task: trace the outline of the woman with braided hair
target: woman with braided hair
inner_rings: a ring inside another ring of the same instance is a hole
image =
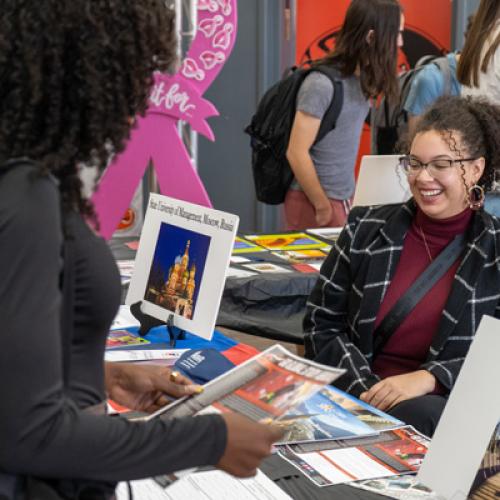
[[[483,210],[484,193],[491,189],[495,171],[500,165],[500,108],[485,101],[445,96],[428,110],[419,123],[407,154],[400,159],[400,166],[407,176],[413,197],[407,203],[375,207],[358,207],[352,211],[347,224],[321,270],[320,277],[311,295],[305,320],[306,354],[320,362],[348,369],[339,382],[340,387],[367,402],[432,435],[460,370],[479,322],[484,314],[500,317],[500,221]],[[417,295],[416,290],[406,293],[433,264],[435,260],[440,262],[442,272],[439,277],[402,316],[395,313],[400,304]]]
[[[37,476],[45,489],[50,483],[62,498],[109,498],[117,481],[152,476],[200,465],[213,465],[239,476],[250,476],[282,432],[240,417],[212,415],[135,423],[101,414],[107,394],[124,405],[148,412],[165,403],[168,396],[178,397],[200,391],[190,381],[167,370],[103,363],[106,336],[120,301],[120,276],[107,246],[86,223],[95,217],[89,202],[82,197],[78,169],[83,165],[105,168],[111,153],[123,151],[134,117],[145,112],[154,70],[165,72],[175,61],[174,16],[162,0],[46,0],[39,2],[4,0],[0,11],[0,329],[0,498],[13,498],[15,487],[25,495],[17,498],[33,498],[25,491]]]

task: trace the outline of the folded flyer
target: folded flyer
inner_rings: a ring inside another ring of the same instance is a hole
[[[184,398],[164,407],[145,419],[159,417],[170,418],[194,415],[202,411],[223,413],[230,412],[240,413],[255,421],[275,422],[279,424],[279,420],[286,414],[339,377],[345,370],[321,365],[293,354],[279,345],[275,345],[220,376],[205,385],[203,393]]]
[[[350,482],[413,473],[417,472],[425,457],[430,439],[417,431],[412,426],[406,426],[401,428],[382,432],[375,436],[342,440],[283,445],[278,446],[278,453],[298,469],[309,479],[317,485],[321,487]]]
[[[380,431],[402,427],[404,423],[385,413],[332,386],[327,386],[296,407],[283,418],[289,419],[291,424],[287,429],[287,433],[283,441],[290,442],[317,441],[322,440],[341,439],[378,434]]]

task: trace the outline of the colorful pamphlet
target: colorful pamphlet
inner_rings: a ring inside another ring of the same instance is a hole
[[[242,414],[255,421],[276,422],[300,404],[344,373],[344,370],[318,364],[291,353],[279,345],[275,345],[223,374],[205,385],[203,393],[194,395],[172,403],[147,418],[154,418],[161,415],[163,419],[193,415],[201,412],[215,412],[219,413],[234,412]],[[285,419],[284,425],[289,425]]]
[[[329,247],[328,244],[303,232],[297,233],[272,234],[256,235],[245,235],[245,238],[269,250],[294,250],[319,249]]]
[[[265,251],[265,249],[255,244],[240,237],[235,237],[232,253],[234,255],[248,253],[260,252]]]
[[[106,349],[111,349],[121,347],[126,347],[150,344],[150,341],[138,335],[127,330],[114,330],[109,332],[106,342]]]
[[[381,411],[332,386],[328,386],[323,389],[288,413],[284,418],[298,416],[304,417],[293,421],[283,441],[291,442],[312,441],[336,439],[341,439],[371,435],[379,433],[380,431],[402,427],[404,423]]]
[[[413,473],[417,471],[425,457],[430,439],[409,426],[383,432],[376,436],[332,441],[285,445],[277,446],[279,454],[297,468],[309,479],[321,487],[350,482]]]

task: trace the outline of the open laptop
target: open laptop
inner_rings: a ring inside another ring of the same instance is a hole
[[[353,203],[353,206],[362,206],[401,203],[409,199],[411,195],[406,176],[402,170],[398,167],[398,159],[401,155],[366,155],[362,157]]]

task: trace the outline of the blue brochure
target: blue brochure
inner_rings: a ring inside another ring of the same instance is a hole
[[[288,432],[283,442],[297,442],[319,440],[342,439],[376,434],[383,430],[392,429],[403,426],[404,423],[385,413],[332,386],[328,386],[297,407],[290,413],[280,419],[289,423]]]

